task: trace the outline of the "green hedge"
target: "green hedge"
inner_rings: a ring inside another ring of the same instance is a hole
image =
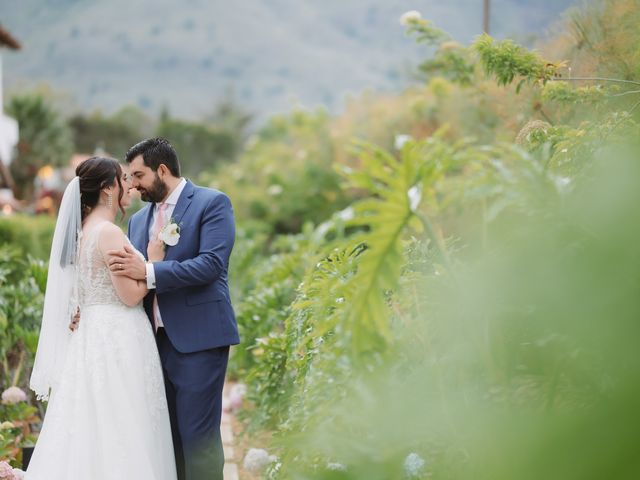
[[[51,243],[52,238],[55,226],[55,218],[42,215],[38,216],[16,215],[6,217],[0,217],[0,245],[12,244],[18,246],[26,255],[27,253],[37,258],[47,260],[49,256]]]

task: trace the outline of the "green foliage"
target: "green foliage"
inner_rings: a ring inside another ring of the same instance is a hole
[[[55,225],[55,219],[44,215],[38,216],[15,215],[0,218],[0,244],[5,245],[12,245],[21,249],[24,254],[28,254],[34,257],[42,259],[48,259]]]
[[[434,26],[430,21],[420,18],[414,18],[416,19],[411,19],[406,22],[407,27],[406,34],[409,35],[414,35],[418,43],[424,43],[431,46],[439,44],[450,39],[450,35],[446,32]]]
[[[15,180],[19,198],[30,199],[33,192],[33,182],[39,169],[45,165],[61,166],[67,163],[73,150],[71,131],[61,116],[43,96],[38,94],[24,94],[11,97],[7,106],[7,113],[18,121],[20,128],[17,158],[10,164],[11,172]]]
[[[228,92],[227,97],[217,104],[212,112],[203,118],[206,123],[234,133],[238,148],[244,143],[247,131],[253,118],[252,114],[244,110],[237,102],[232,92]]]
[[[429,21],[422,19],[413,19],[407,22],[406,35],[413,35],[418,43],[425,43],[431,46],[438,46],[433,57],[420,64],[419,68],[429,79],[435,76],[441,76],[462,85],[469,85],[474,81],[475,62],[471,55],[471,51],[458,43],[451,40],[449,34],[433,26]]]
[[[171,118],[166,110],[162,114],[156,130],[157,135],[168,139],[172,144],[178,153],[184,175],[196,177],[205,171],[212,171],[217,169],[222,165],[236,160],[243,145],[246,128],[248,124],[248,117],[231,104],[221,105],[208,121],[200,122],[192,122],[175,118]]]
[[[567,82],[561,81],[547,83],[542,90],[542,99],[545,101],[552,101],[563,102],[571,104],[584,104],[595,105],[602,102],[605,98],[607,91],[600,86],[591,86],[576,88]]]
[[[0,459],[7,460],[15,467],[22,468],[22,447],[35,445],[36,438],[32,431],[33,425],[41,421],[37,414],[37,408],[33,407],[27,402],[20,402],[13,404],[0,404]]]
[[[454,263],[454,278],[447,274],[436,275],[414,269],[404,285],[402,303],[397,306],[405,319],[398,327],[396,356],[373,374],[360,377],[353,371],[343,393],[334,395],[331,403],[313,412],[320,420],[291,437],[285,448],[298,456],[286,456],[279,468],[283,478],[336,478],[326,463],[339,461],[346,469],[341,478],[404,478],[403,461],[410,451],[427,460],[423,476],[439,478],[553,478],[560,472],[563,478],[601,477],[620,469],[634,476],[639,470],[627,455],[637,426],[633,412],[640,393],[634,383],[640,363],[629,355],[638,327],[634,319],[638,313],[636,239],[638,234],[636,181],[639,174],[635,149],[604,151],[574,189],[548,198],[527,196],[520,205],[529,215],[501,216],[492,222],[485,251],[471,261]],[[541,190],[547,180],[519,174],[494,180],[494,185],[512,184],[514,190]],[[511,173],[529,169],[527,157],[514,164]],[[584,453],[593,447],[601,453],[594,459]],[[617,432],[615,441],[597,432]],[[584,459],[576,465],[576,455]]]
[[[573,40],[565,58],[572,58],[577,69],[582,76],[609,77],[631,80],[637,79],[640,72],[640,53],[636,47],[638,31],[636,27],[640,19],[640,13],[636,0],[602,0],[597,2],[589,2],[571,10],[568,15],[567,30]]]
[[[307,221],[318,225],[334,212],[344,208],[348,202],[348,196],[340,187],[340,179],[332,166],[334,146],[331,136],[329,120],[323,111],[309,113],[298,111],[288,116],[273,117],[248,143],[247,149],[235,164],[228,165],[218,171],[200,176],[202,182],[227,192],[232,200],[236,214],[240,218],[262,223],[275,233],[299,233]]]
[[[413,220],[413,226],[421,229],[422,225],[417,222],[415,215],[422,199],[424,184],[430,185],[440,179],[448,165],[441,163],[449,158],[442,154],[438,135],[421,145],[406,145],[399,160],[378,148],[364,146],[358,151],[364,170],[346,171],[351,186],[369,192],[369,197],[355,203],[351,206],[353,218],[347,221],[348,226],[366,229],[364,233],[355,235],[349,240],[352,246],[346,249],[354,251],[360,244],[365,249],[359,254],[357,270],[345,285],[344,301],[349,307],[341,320],[339,334],[347,336],[352,344],[355,358],[365,359],[369,349],[379,352],[384,350],[384,345],[391,340],[391,327],[388,321],[385,293],[394,290],[400,273],[402,249],[401,238]],[[335,325],[329,324],[319,332],[335,330]]]
[[[46,265],[41,261],[25,258],[20,250],[11,246],[1,246],[0,251],[0,332],[0,354],[1,362],[0,366],[2,383],[1,387],[6,387],[19,383],[24,372],[26,378],[31,368],[36,349],[44,299],[44,290],[46,286]]]
[[[256,414],[251,416],[252,424],[278,428],[280,433],[287,436],[316,424],[322,418],[321,411],[334,400],[341,397],[345,384],[360,374],[362,369],[380,367],[388,360],[397,337],[390,322],[394,296],[402,271],[404,252],[403,240],[411,233],[427,236],[441,266],[448,263],[442,245],[425,214],[418,210],[423,198],[432,198],[431,187],[442,180],[448,169],[457,167],[467,153],[466,144],[448,145],[440,134],[424,142],[406,144],[398,159],[379,148],[364,144],[357,145],[356,150],[361,162],[360,170],[346,169],[344,174],[349,187],[369,194],[316,229],[315,237],[322,240],[329,231],[344,232],[331,238],[319,252],[306,246],[307,270],[297,290],[297,297],[290,307],[281,307],[289,314],[284,320],[284,329],[280,326],[258,340],[255,348],[259,353],[247,377],[250,388],[250,398],[256,406]],[[261,293],[270,291],[262,286]]]
[[[133,107],[126,107],[110,116],[106,116],[99,112],[95,112],[89,115],[77,114],[71,117],[68,122],[72,130],[76,151],[87,153],[92,153],[102,150],[122,161],[128,149],[143,138],[151,136],[153,124],[151,120],[141,111]]]
[[[470,53],[469,49],[463,47],[455,42],[444,42],[440,47],[435,54],[433,58],[422,63],[419,68],[429,79],[436,75],[440,75],[454,82],[464,86],[472,84],[475,78],[475,65]]]
[[[352,204],[315,229],[321,243],[306,247],[305,272],[290,306],[283,302],[269,333],[259,332],[247,378],[252,408],[245,412],[254,428],[269,428],[279,460],[267,473],[268,478],[582,478],[589,472],[637,471],[625,458],[636,425],[624,427],[640,394],[631,384],[640,363],[626,360],[637,327],[631,320],[637,312],[637,256],[635,252],[638,169],[634,150],[604,150],[640,134],[633,113],[617,89],[553,83],[561,64],[551,64],[511,42],[495,42],[483,36],[474,48],[486,72],[502,86],[516,81],[546,88],[525,90],[523,102],[532,101],[532,113],[564,121],[518,120],[497,114],[514,98],[485,81],[467,83],[468,96],[450,94],[458,87],[438,76],[430,81],[431,97],[415,95],[416,109],[430,119],[429,127],[398,130],[417,134],[397,154],[360,142],[351,156],[341,156],[336,168],[348,179],[345,188],[358,193]],[[452,115],[451,98],[456,96],[462,111],[476,123],[495,122],[495,132],[515,123],[525,124],[515,141],[483,143],[473,139],[460,140],[462,131],[480,132],[479,125],[436,132],[438,123]],[[610,428],[608,418],[625,440],[613,446],[604,439],[589,440],[609,455],[606,463],[585,461],[579,468],[566,456],[557,454],[569,441],[571,451],[584,458],[583,435]],[[373,109],[358,117],[360,137],[372,132]],[[279,281],[256,283],[248,298],[262,298]],[[455,80],[455,67],[441,63],[428,73]],[[326,236],[326,228],[341,221],[345,227],[337,237]],[[549,462],[530,462],[530,451]],[[515,104],[511,114],[521,114],[522,107]],[[437,35],[424,39],[437,44]],[[273,135],[283,141],[283,130]]]
[[[486,74],[495,77],[498,85],[507,85],[512,83],[516,78],[520,79],[517,90],[525,83],[535,82],[544,84],[558,75],[558,70],[563,64],[556,64],[543,60],[539,55],[524,48],[509,40],[497,42],[486,33],[476,39],[473,46],[474,50],[478,52],[480,61]]]
[[[301,235],[295,236],[280,237],[276,243],[269,246],[270,254],[256,258],[253,252],[246,252],[244,257],[235,253],[232,275],[243,270],[251,272],[251,283],[243,285],[241,277],[235,285],[235,289],[242,300],[236,310],[240,331],[241,342],[234,352],[232,368],[236,374],[245,374],[255,363],[255,359],[264,353],[263,345],[270,333],[282,332],[285,320],[289,314],[289,306],[292,302],[308,261],[310,247],[308,235]],[[239,241],[241,249],[252,241],[241,237]],[[260,248],[265,246],[260,242]]]
[[[557,170],[556,171],[568,173],[579,171],[585,164],[590,164],[594,157],[601,148],[604,142],[623,142],[640,134],[640,126],[629,112],[622,111],[620,112],[612,112],[595,121],[585,121],[576,128],[558,128],[557,133],[549,138],[548,145],[552,153],[548,164]]]

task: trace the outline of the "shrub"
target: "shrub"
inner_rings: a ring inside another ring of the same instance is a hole
[[[4,217],[0,218],[0,245],[13,245],[20,249],[24,255],[30,255],[36,258],[48,260],[50,251],[53,234],[55,227],[55,219],[50,217],[44,216],[12,215],[14,216]]]

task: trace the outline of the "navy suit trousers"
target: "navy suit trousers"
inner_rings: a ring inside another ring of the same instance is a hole
[[[190,353],[182,353],[175,349],[163,328],[159,328],[156,338],[162,365],[171,423],[178,476],[178,480],[223,480],[224,457],[220,429],[222,406],[222,393],[230,348],[226,346]]]

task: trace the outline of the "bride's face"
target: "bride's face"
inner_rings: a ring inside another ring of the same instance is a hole
[[[135,190],[132,185],[132,179],[129,173],[127,168],[123,167],[122,171],[123,170],[121,178],[121,183],[123,190],[123,195],[120,203],[122,207],[126,208],[131,204],[132,200],[132,191]]]

